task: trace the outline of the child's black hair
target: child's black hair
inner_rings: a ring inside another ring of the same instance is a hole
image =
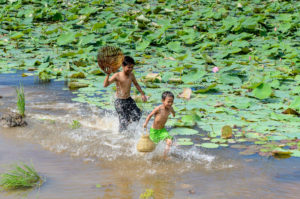
[[[135,65],[135,62],[133,58],[129,56],[126,56],[124,57],[123,66],[126,66],[130,64]]]
[[[166,97],[172,97],[174,100],[174,96],[172,92],[168,91],[164,91],[162,94],[162,100],[165,100]]]

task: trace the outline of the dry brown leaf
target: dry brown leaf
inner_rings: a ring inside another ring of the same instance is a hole
[[[192,92],[191,88],[184,88],[183,92],[177,96],[180,98],[183,98],[189,100],[191,96]]]

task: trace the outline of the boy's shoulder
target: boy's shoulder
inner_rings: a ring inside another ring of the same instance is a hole
[[[161,105],[159,105],[153,110],[160,111],[163,107],[162,103]]]

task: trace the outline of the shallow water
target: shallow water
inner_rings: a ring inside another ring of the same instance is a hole
[[[46,84],[41,84],[32,77],[21,78],[21,72],[14,74],[0,75],[0,106],[0,112],[16,111],[15,100],[16,102],[15,86],[19,85],[20,80],[25,87],[26,105],[26,119],[28,126],[24,128],[5,129],[0,127],[0,173],[6,171],[9,164],[18,162],[33,163],[36,169],[47,181],[39,188],[32,190],[16,192],[0,192],[0,198],[38,198],[47,199],[70,198],[74,199],[89,198],[93,199],[114,198],[137,198],[147,189],[153,189],[156,199],[173,198],[266,198],[299,198],[300,172],[300,160],[296,158],[282,159],[267,158],[254,155],[250,156],[240,156],[237,149],[224,148],[215,150],[206,150],[195,147],[173,146],[169,160],[165,160],[161,158],[164,146],[159,144],[155,152],[148,154],[139,154],[136,150],[136,144],[142,132],[142,123],[133,125],[129,132],[122,134],[118,133],[118,119],[114,113],[106,112],[88,104],[75,103],[71,101],[72,92],[61,89],[65,87],[65,82],[53,82]],[[82,126],[76,130],[70,127],[73,120],[79,121]]]

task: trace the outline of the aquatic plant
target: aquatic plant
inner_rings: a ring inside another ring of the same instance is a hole
[[[39,72],[38,76],[40,81],[45,82],[50,82],[51,78],[51,76],[47,73],[48,72],[43,71]]]
[[[146,189],[146,191],[145,192],[141,194],[139,198],[142,199],[155,199],[154,195],[154,191],[151,189]]]
[[[20,83],[20,87],[18,88],[16,88],[17,96],[17,108],[19,112],[20,115],[24,117],[25,115],[25,98],[24,89],[22,85]]]
[[[79,121],[75,120],[73,120],[71,126],[72,129],[76,129],[81,127],[81,125]]]
[[[0,175],[0,186],[5,190],[22,189],[31,188],[37,186],[41,186],[42,182],[42,179],[36,171],[33,166],[34,165],[29,166],[24,163],[20,163],[20,165],[15,164],[11,166],[14,167],[6,173]]]

